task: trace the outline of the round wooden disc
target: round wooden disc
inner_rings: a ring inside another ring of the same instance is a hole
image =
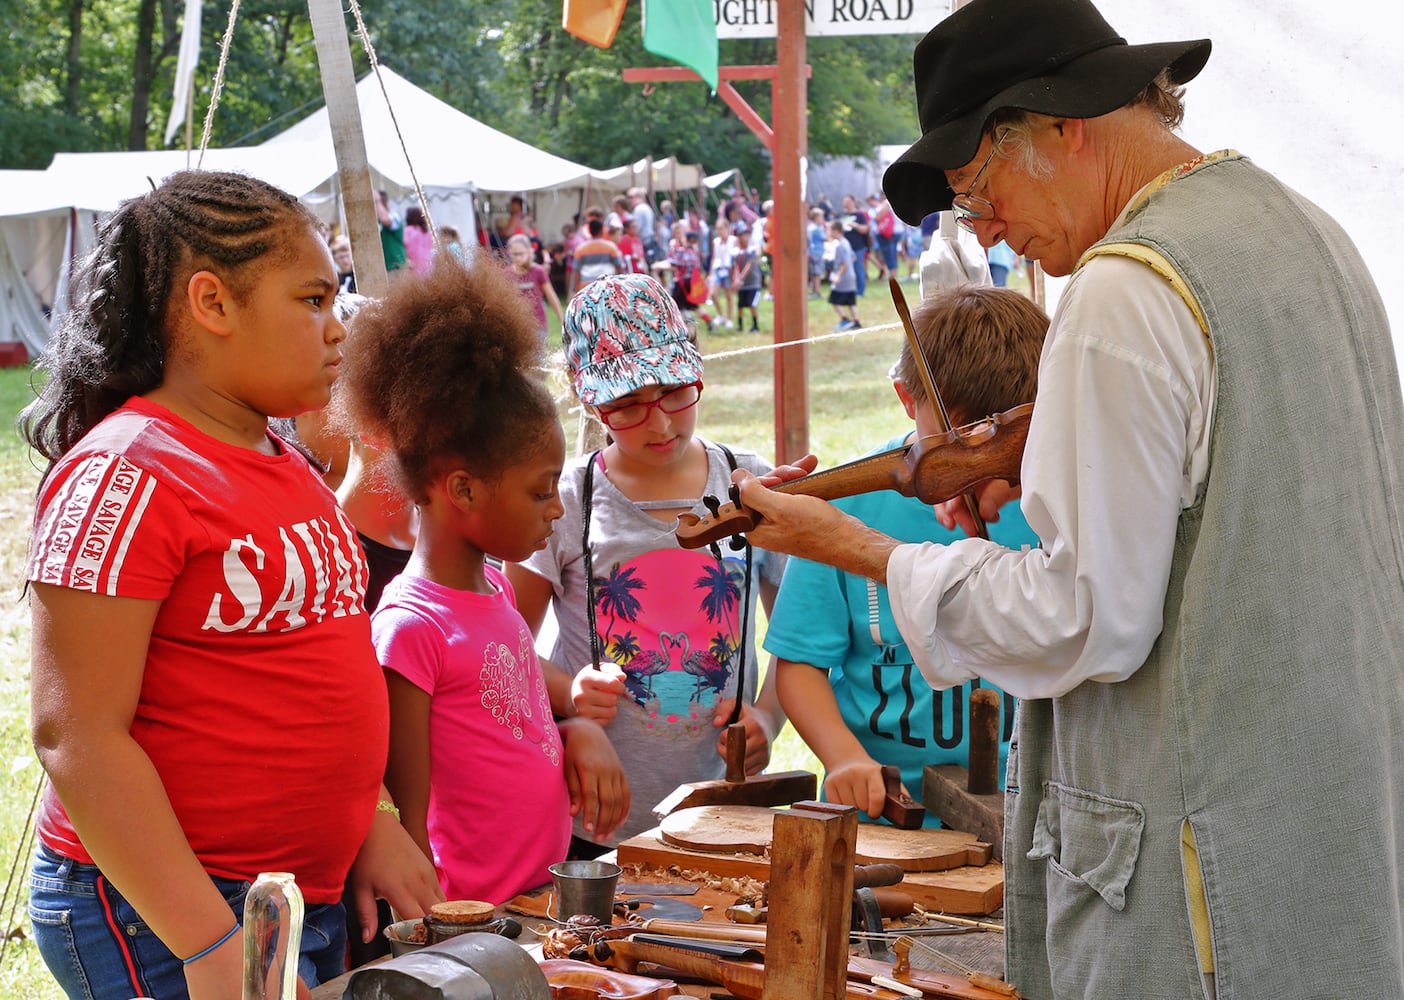
[[[990,858],[990,845],[981,843],[971,834],[945,829],[901,830],[890,826],[859,822],[854,861],[859,864],[894,863],[911,872],[944,870],[968,864],[984,865]],[[705,853],[765,854],[770,850],[775,810],[767,807],[722,805],[709,805],[678,810],[663,819],[659,833],[664,842],[678,848]]]
[[[770,847],[775,811],[766,807],[750,806],[709,805],[681,809],[664,818],[660,827],[660,835],[665,842],[680,848],[708,853],[738,853],[765,854]]]

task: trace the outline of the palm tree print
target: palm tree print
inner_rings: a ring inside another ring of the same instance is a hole
[[[709,653],[718,660],[729,662],[736,650],[729,637],[721,632],[713,633],[708,649]]]
[[[740,590],[728,573],[724,563],[717,562],[708,565],[701,576],[694,583],[694,588],[704,592],[699,607],[705,614],[709,622],[722,622],[738,605]]]
[[[641,648],[636,634],[631,631],[627,631],[622,635],[613,639],[607,649],[614,660],[622,666],[627,665],[639,652]]]
[[[609,625],[602,637],[608,647],[611,638],[614,625],[620,617],[629,622],[636,622],[643,607],[634,592],[646,588],[646,584],[637,577],[634,567],[623,569],[619,563],[615,563],[607,578],[593,577],[592,584],[598,595],[597,602],[598,612],[609,617]]]

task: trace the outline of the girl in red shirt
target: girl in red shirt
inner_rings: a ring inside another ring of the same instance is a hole
[[[67,318],[46,361],[48,384],[20,418],[25,439],[50,462],[40,489],[28,570],[33,624],[32,735],[51,785],[41,807],[30,901],[37,944],[52,973],[70,996],[237,998],[243,974],[239,923],[247,887],[262,870],[294,872],[308,906],[299,971],[309,985],[339,974],[345,959],[345,916],[340,899],[349,869],[361,917],[372,925],[377,893],[403,913],[418,914],[440,897],[433,873],[399,823],[382,782],[389,721],[363,611],[365,564],[352,528],[301,453],[269,430],[269,417],[291,417],[327,404],[346,332],[333,311],[338,274],[314,216],[291,195],[249,177],[211,172],[183,172],[120,206],[104,225],[81,280],[80,305]]]

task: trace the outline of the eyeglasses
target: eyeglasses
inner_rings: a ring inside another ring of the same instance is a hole
[[[597,407],[601,421],[611,430],[626,430],[640,425],[648,420],[651,411],[655,406],[668,414],[681,412],[697,404],[703,387],[702,382],[693,382],[664,392],[652,401],[635,403],[617,407]]]
[[[965,192],[957,194],[952,199],[952,211],[957,225],[969,232],[975,232],[975,221],[987,219],[994,215],[994,206],[990,201],[974,195],[984,173],[1001,147],[1003,136],[992,143],[990,152]]]

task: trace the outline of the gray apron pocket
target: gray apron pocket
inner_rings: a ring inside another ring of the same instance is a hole
[[[1054,782],[1046,782],[1033,831],[1032,846],[1027,856],[1030,860],[1046,859],[1051,869],[1066,879],[1086,886],[1098,894],[1113,910],[1120,911],[1125,908],[1125,892],[1134,871],[1145,821],[1144,809],[1137,803],[1105,797]]]

